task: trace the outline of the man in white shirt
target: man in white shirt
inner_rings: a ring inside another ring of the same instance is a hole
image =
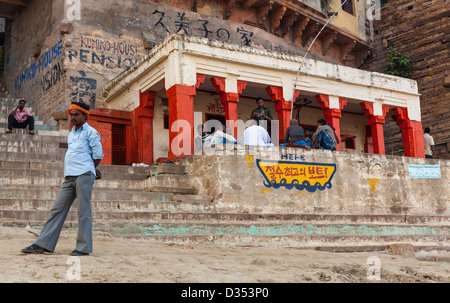
[[[256,120],[250,120],[250,125],[244,132],[244,144],[247,145],[271,146],[273,146],[270,139],[269,133],[266,130],[266,129],[261,126],[257,125],[257,124]]]
[[[433,158],[433,157],[435,153],[434,149],[434,145],[435,145],[433,137],[430,134],[431,131],[429,127],[426,127],[424,131],[425,152],[425,157],[428,158]]]

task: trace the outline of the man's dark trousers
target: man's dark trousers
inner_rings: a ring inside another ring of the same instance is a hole
[[[52,252],[54,252],[64,222],[71,206],[75,199],[77,199],[78,205],[78,232],[76,250],[86,253],[91,253],[93,249],[92,242],[92,224],[91,201],[92,191],[95,179],[95,175],[91,172],[88,172],[79,176],[67,176],[64,180],[56,200],[51,210],[50,216],[35,243],[36,244]]]
[[[35,121],[33,116],[28,117],[24,122],[18,122],[12,114],[11,113],[8,117],[8,129],[11,130],[14,128],[21,128],[23,129],[27,127],[28,126],[30,131],[33,130],[34,130],[34,125]]]

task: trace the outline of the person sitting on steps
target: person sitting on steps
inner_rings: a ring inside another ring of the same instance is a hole
[[[30,135],[35,135],[34,128],[34,124],[35,120],[30,111],[25,107],[26,101],[22,99],[19,101],[19,105],[11,111],[8,117],[8,130],[5,132],[8,134],[12,133],[12,128],[20,128],[24,129],[28,126]]]

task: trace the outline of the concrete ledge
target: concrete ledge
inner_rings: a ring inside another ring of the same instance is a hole
[[[193,185],[200,190],[197,194],[214,196],[215,207],[221,212],[275,213],[282,214],[292,213],[303,214],[329,214],[354,215],[358,214],[383,215],[420,215],[427,216],[442,215],[446,216],[450,215],[449,203],[450,199],[450,162],[446,160],[436,160],[347,152],[329,151],[274,147],[242,148],[228,146],[224,149],[208,149],[205,155],[195,155],[182,161],[187,164]],[[266,180],[262,169],[258,167],[258,160],[281,161],[294,164],[332,165],[336,167],[328,188],[317,189],[313,192],[280,186],[276,188]],[[439,165],[441,178],[432,179],[410,178],[409,165]]]

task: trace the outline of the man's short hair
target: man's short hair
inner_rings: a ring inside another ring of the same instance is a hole
[[[20,102],[18,103],[22,102],[26,103],[27,102],[23,99],[22,99],[18,101]]]
[[[255,119],[251,119],[250,121],[249,119],[248,126],[248,127],[255,126],[253,125],[258,125],[257,121]]]
[[[298,121],[295,119],[291,119],[290,122],[291,125],[298,125]]]
[[[430,133],[431,129],[428,127],[426,127],[424,131],[426,133]]]
[[[256,103],[258,103],[261,99],[263,102],[263,98],[261,97],[257,97],[256,99]]]
[[[81,101],[77,102],[71,102],[71,104],[74,104],[79,106],[84,109],[88,111],[90,110],[90,106]]]
[[[324,119],[320,119],[317,121],[319,124],[326,125],[327,123],[328,122]]]

